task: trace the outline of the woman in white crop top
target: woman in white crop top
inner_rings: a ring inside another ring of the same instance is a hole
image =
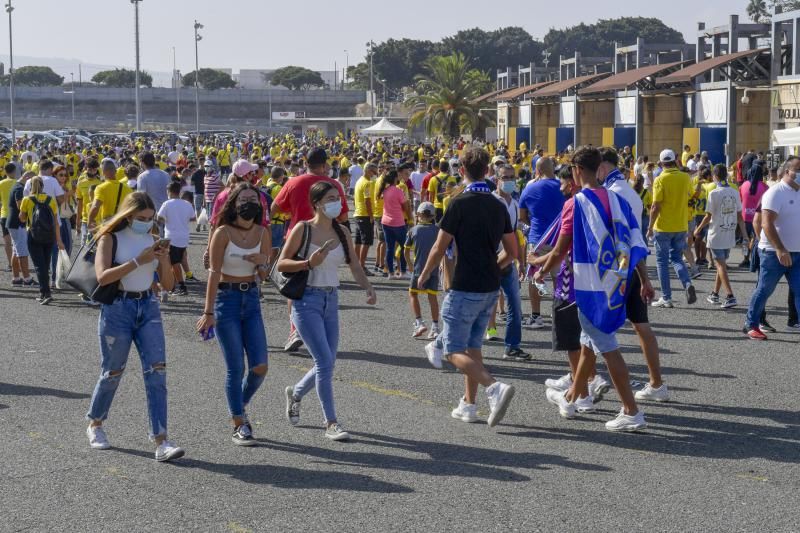
[[[214,327],[227,369],[225,391],[233,426],[232,442],[241,446],[250,446],[256,443],[252,435],[252,427],[246,415],[246,407],[264,381],[268,368],[267,339],[260,306],[259,283],[267,277],[267,265],[271,251],[271,233],[267,227],[262,226],[263,216],[260,193],[251,183],[238,183],[230,192],[220,211],[210,240],[209,253],[210,266],[203,317],[197,321],[197,330],[205,336]],[[247,364],[247,372],[245,378],[245,356]]]
[[[97,231],[98,244],[95,260],[95,271],[100,285],[118,284],[119,292],[113,303],[102,305],[99,320],[99,334],[101,358],[101,373],[93,393],[87,418],[91,421],[86,433],[93,450],[110,448],[103,426],[128,361],[131,344],[135,342],[141,359],[150,424],[150,438],[158,445],[154,457],[159,461],[168,461],[183,456],[184,451],[167,440],[167,405],[165,340],[159,304],[150,288],[157,270],[161,285],[168,290],[175,286],[168,255],[168,245],[164,246],[151,234],[155,213],[154,203],[145,192],[137,192],[129,195],[123,200],[117,215]],[[116,255],[111,256],[116,239]]]
[[[326,423],[326,437],[333,440],[348,440],[349,436],[338,422],[335,410],[332,384],[339,334],[337,288],[339,284],[338,267],[346,262],[356,282],[367,291],[367,304],[376,304],[376,295],[355,253],[350,233],[336,221],[341,211],[341,201],[338,188],[330,181],[319,181],[310,188],[309,199],[315,211],[314,219],[296,225],[290,234],[279,259],[277,267],[281,272],[295,272],[309,270],[309,279],[302,299],[294,301],[292,307],[292,321],[315,362],[315,366],[293,387],[286,387],[287,417],[293,426],[299,422],[301,398],[316,386]],[[295,259],[303,250],[304,225],[310,226],[310,243],[308,258]]]

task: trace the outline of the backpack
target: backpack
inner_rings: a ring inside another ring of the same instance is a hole
[[[35,196],[31,196],[34,206],[32,212],[29,234],[33,241],[40,244],[51,244],[55,242],[55,217],[50,206],[51,197],[47,196],[44,202],[40,202]]]

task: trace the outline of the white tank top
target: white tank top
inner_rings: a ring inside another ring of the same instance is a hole
[[[238,246],[230,240],[226,247],[222,267],[222,274],[233,277],[241,277],[239,278],[252,277],[255,273],[256,269],[256,265],[249,261],[244,260],[243,257],[247,255],[259,253],[261,246],[261,238],[259,238],[258,244],[252,248],[246,249]],[[262,227],[262,237],[264,231]]]
[[[114,262],[121,265],[137,257],[146,249],[153,246],[155,241],[153,235],[148,233],[143,235],[133,232],[129,227],[121,231],[115,233],[117,240],[117,248]],[[159,262],[155,260],[149,263],[144,263],[121,279],[122,290],[136,292],[145,291],[151,288],[154,278],[154,273]]]
[[[344,250],[341,244],[328,253],[324,261],[318,266],[310,270],[308,281],[308,286],[317,287],[339,287],[338,267],[345,262]],[[321,247],[311,243],[309,247],[309,256]]]

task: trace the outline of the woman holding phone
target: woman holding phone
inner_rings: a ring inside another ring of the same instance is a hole
[[[124,371],[127,365],[131,344],[135,343],[141,359],[150,424],[150,438],[156,445],[155,459],[160,462],[173,460],[183,456],[185,452],[167,439],[167,403],[165,339],[159,304],[151,289],[154,273],[157,269],[162,286],[169,289],[173,287],[174,281],[168,255],[168,247],[157,241],[151,233],[156,213],[153,202],[145,192],[135,192],[124,198],[117,214],[98,230],[96,237],[98,242],[95,263],[96,276],[100,285],[118,284],[119,292],[112,304],[102,304],[98,328],[101,358],[101,374],[93,393],[87,418],[91,421],[87,431],[91,448],[96,449],[109,449],[110,445],[103,427]]]
[[[302,299],[294,301],[292,307],[292,321],[315,362],[314,367],[293,387],[286,387],[287,417],[292,426],[299,423],[301,399],[315,386],[322,407],[326,429],[325,436],[332,440],[348,440],[350,436],[338,422],[334,403],[332,382],[339,337],[338,308],[338,267],[343,263],[347,263],[355,280],[367,293],[367,303],[373,306],[376,302],[376,295],[359,261],[351,259],[355,257],[351,236],[336,220],[342,209],[338,188],[329,181],[319,181],[311,187],[309,196],[315,215],[311,221],[297,224],[292,230],[280,256],[277,267],[282,272],[309,271],[308,283]],[[295,259],[304,245],[303,240],[306,223],[310,230],[309,257],[302,259]]]
[[[238,446],[251,446],[256,444],[252,434],[252,428],[246,413],[246,407],[264,381],[268,368],[267,339],[261,311],[258,286],[267,276],[267,266],[272,248],[270,231],[262,225],[263,215],[259,191],[248,182],[241,182],[231,189],[225,202],[212,222],[213,231],[208,252],[210,265],[203,316],[197,321],[197,330],[206,340],[214,326],[227,369],[225,390],[233,427],[232,441]],[[248,369],[245,377],[245,356]]]

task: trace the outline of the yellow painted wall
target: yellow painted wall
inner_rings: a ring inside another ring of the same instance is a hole
[[[508,127],[508,149],[512,154],[516,152],[517,143],[516,140],[516,127]]]
[[[683,138],[682,145],[678,151],[677,147],[675,150],[676,154],[682,153],[683,146],[688,145],[690,146],[692,152],[696,152],[701,149],[700,144],[700,128],[683,128]]]
[[[604,127],[602,130],[602,146],[614,146],[614,127]]]
[[[556,127],[549,127],[547,134],[547,153],[552,155],[556,154]]]
[[[730,159],[735,158],[737,153],[743,153],[751,149],[758,151],[767,151],[769,147],[769,141],[771,134],[770,126],[771,104],[771,93],[767,91],[761,92],[754,91],[748,92],[749,104],[745,105],[740,102],[743,95],[743,90],[738,90],[736,98],[737,106],[736,135],[736,145]]]
[[[559,118],[559,106],[556,104],[546,104],[533,106],[532,116],[533,124],[529,146],[534,146],[538,143],[546,147],[550,147],[550,129],[558,126]],[[555,146],[554,136],[552,145]],[[548,148],[549,154],[553,152]]]

